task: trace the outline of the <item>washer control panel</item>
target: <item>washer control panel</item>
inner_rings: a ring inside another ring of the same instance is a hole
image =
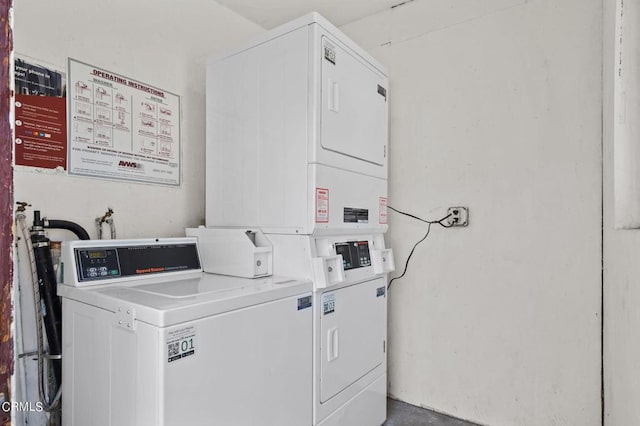
[[[77,249],[77,253],[79,269],[79,280],[81,281],[111,277],[117,277],[121,276],[121,272],[116,249]]]
[[[201,266],[196,243],[192,242],[166,243],[124,245],[115,247],[103,246],[81,247],[74,248],[74,253],[78,283],[91,281],[111,279],[181,271],[200,270]]]

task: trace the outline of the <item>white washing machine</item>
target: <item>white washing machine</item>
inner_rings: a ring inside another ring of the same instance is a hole
[[[63,243],[62,276],[58,291],[63,300],[63,424],[67,426],[129,425],[133,426],[232,425],[309,425],[312,421],[312,391],[311,332],[313,307],[310,282],[276,277],[246,279],[201,273],[196,238],[134,240],[78,241]]]

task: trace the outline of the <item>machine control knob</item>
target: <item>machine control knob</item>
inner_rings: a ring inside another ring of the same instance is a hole
[[[260,267],[262,263],[261,260],[257,260],[256,264],[259,268]]]

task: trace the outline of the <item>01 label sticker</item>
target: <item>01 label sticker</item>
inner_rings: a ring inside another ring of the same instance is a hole
[[[187,357],[195,354],[196,346],[196,335],[195,326],[185,326],[166,331],[166,339],[167,361],[170,363]]]

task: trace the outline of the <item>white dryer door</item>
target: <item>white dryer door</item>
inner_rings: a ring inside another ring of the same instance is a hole
[[[321,322],[321,348],[320,397],[322,404],[384,362],[385,357],[384,342],[386,334],[386,296],[384,291],[385,283],[383,279],[378,279],[323,293],[320,309]]]
[[[337,43],[323,35],[322,44],[323,59],[321,71],[322,75],[321,144],[324,149],[380,166],[385,166],[386,148],[388,134],[387,125],[387,79],[374,68],[352,52],[344,49]]]

